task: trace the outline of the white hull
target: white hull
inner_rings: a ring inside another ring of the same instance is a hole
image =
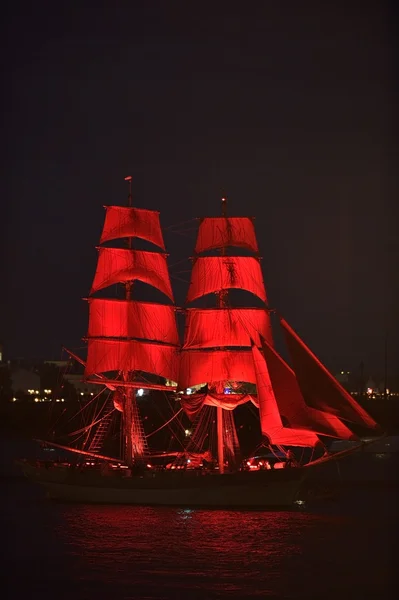
[[[71,478],[68,469],[37,469],[25,463],[22,468],[28,478],[44,486],[50,498],[58,501],[91,504],[124,504],[130,505],[204,507],[215,508],[232,508],[283,509],[293,508],[301,487],[303,478],[302,470],[296,469],[272,472],[240,473],[232,475],[223,475],[187,473],[174,474],[170,473],[146,477],[119,478],[113,477],[102,477],[98,474],[77,474]]]

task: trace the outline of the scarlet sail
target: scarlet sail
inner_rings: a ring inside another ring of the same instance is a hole
[[[263,340],[262,346],[271,382],[280,414],[286,419],[291,427],[301,429],[309,429],[319,434],[348,440],[357,439],[351,430],[336,416],[307,406],[299,388],[294,372],[281,357],[268,343]]]
[[[100,241],[101,244],[110,240],[128,237],[136,237],[147,240],[165,250],[165,248],[159,218],[159,212],[150,210],[130,207],[114,206],[105,206],[106,212],[104,225]]]
[[[218,217],[216,218],[204,218],[200,223],[196,245],[195,252],[198,253],[210,250],[232,246],[246,248],[254,252],[258,253],[258,246],[255,233],[253,221],[247,217]]]
[[[311,407],[320,409],[354,423],[373,428],[378,428],[377,424],[368,414],[333,377],[293,330],[284,319],[280,319],[283,328],[287,344],[301,391],[306,403]]]
[[[178,382],[179,362],[177,347],[153,343],[129,340],[118,340],[88,339],[88,353],[85,373],[86,377],[95,374],[117,371],[142,371],[160,376]]]
[[[234,288],[242,289],[251,292],[265,302],[267,302],[266,294],[261,270],[259,260],[254,257],[241,257],[219,256],[215,257],[198,257],[193,264],[192,277],[186,302],[190,302],[204,295],[222,290]]]
[[[252,383],[256,382],[253,362],[251,352],[222,350],[203,351],[185,350],[181,355],[179,382],[180,389],[184,389],[194,385],[207,384],[222,381],[239,381]]]
[[[91,294],[113,284],[134,280],[138,280],[156,287],[173,301],[173,294],[170,282],[167,264],[165,255],[160,253],[116,248],[100,247],[96,272],[91,290]]]
[[[89,298],[89,322],[88,337],[140,338],[178,345],[179,341],[175,316],[174,306],[134,301],[93,298]]]
[[[185,412],[192,421],[204,405],[209,406],[220,407],[226,410],[232,411],[238,406],[247,402],[251,401],[258,407],[257,401],[250,394],[229,394],[231,395],[223,394],[214,394],[207,393],[203,394],[193,394],[179,397],[181,404]]]
[[[203,348],[232,346],[251,347],[251,338],[260,346],[260,335],[271,343],[271,334],[270,317],[266,310],[250,308],[234,309],[221,308],[219,309],[188,309],[186,319],[186,336],[184,348]]]
[[[256,376],[257,392],[262,434],[266,436],[271,444],[276,445],[284,445],[310,447],[314,447],[319,441],[317,435],[312,431],[295,429],[284,427],[281,418],[265,359],[264,358],[257,347],[253,345],[252,350]]]

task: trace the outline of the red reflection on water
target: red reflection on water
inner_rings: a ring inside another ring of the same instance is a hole
[[[300,535],[317,517],[304,514],[273,512],[252,512],[214,511],[183,509],[132,507],[98,507],[78,506],[65,508],[64,517],[67,525],[63,532],[73,544],[78,546],[83,556],[105,557],[105,550],[114,562],[130,560],[141,562],[152,553],[160,560],[182,565],[182,557],[196,557],[196,573],[200,564],[217,564],[221,566],[224,561],[232,562],[237,561],[241,569],[257,555],[268,562],[273,561],[276,569],[279,559],[300,552]]]
[[[334,544],[338,533],[346,531],[349,522],[346,517],[283,512],[218,511],[164,508],[93,506],[60,506],[63,523],[58,532],[76,559],[77,575],[83,586],[89,587],[94,581],[101,586],[118,587],[127,598],[162,598],[173,597],[208,598],[221,597],[250,598],[278,593],[282,597],[296,587],[299,579],[313,580],[315,571],[322,569],[326,561],[319,547]],[[346,554],[343,547],[339,552]]]

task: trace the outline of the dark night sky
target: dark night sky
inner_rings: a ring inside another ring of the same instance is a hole
[[[199,216],[220,214],[220,196],[228,195],[230,215],[255,215],[268,297],[330,369],[357,368],[361,360],[372,369],[382,371],[385,330],[388,330],[391,370],[398,365],[398,267],[396,143],[397,133],[396,110],[397,98],[392,5],[382,2],[289,2],[234,3],[214,2],[61,2],[8,3],[4,44],[6,91],[4,98],[6,156],[3,165],[4,266],[0,335],[7,356],[59,358],[61,345],[82,346],[81,338],[86,332],[86,305],[80,299],[88,293],[94,272],[104,204],[126,202],[125,174],[134,177],[134,201],[138,206],[160,210],[164,227]],[[185,237],[165,233],[171,264],[191,255],[195,234]],[[177,303],[184,302],[185,285],[177,283]],[[190,268],[188,262],[179,264],[171,273]]]

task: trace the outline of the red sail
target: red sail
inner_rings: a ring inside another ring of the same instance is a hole
[[[130,207],[114,206],[105,206],[106,212],[104,225],[100,241],[101,244],[110,240],[127,237],[136,237],[147,240],[165,250],[165,248],[159,218],[159,213],[155,211]]]
[[[178,378],[179,363],[178,358],[178,352],[176,347],[152,343],[135,341],[124,341],[97,339],[89,339],[87,361],[85,371],[86,376],[114,371],[142,371],[160,376],[176,382]]]
[[[96,272],[91,290],[91,294],[113,284],[134,280],[139,280],[155,287],[173,300],[173,294],[169,278],[166,255],[159,253],[136,250],[102,247],[100,247]]]
[[[265,289],[262,276],[259,260],[253,257],[240,257],[219,256],[215,257],[200,257],[196,259],[193,265],[192,276],[187,298],[188,303],[204,295],[225,289],[234,288],[246,290],[257,296],[265,302],[267,302]]]
[[[193,420],[204,405],[219,407],[221,407],[225,410],[233,410],[238,406],[247,402],[252,401],[257,406],[256,400],[254,400],[252,396],[248,394],[232,394],[228,395],[222,394],[215,394],[205,393],[207,394],[202,394],[180,395],[180,402],[185,412],[190,419]]]
[[[89,322],[88,337],[115,337],[140,338],[179,345],[174,306],[134,301],[89,298]]]
[[[267,437],[270,443],[274,445],[281,445],[313,447],[320,441],[314,432],[301,429],[293,429],[284,427],[282,422],[265,359],[257,347],[253,345],[252,350],[256,374],[257,394],[259,409],[262,434]]]
[[[218,217],[214,218],[204,218],[200,223],[195,250],[196,253],[224,247],[231,246],[246,248],[254,252],[258,253],[258,246],[255,233],[253,221],[247,217]]]
[[[257,345],[261,346],[260,335],[272,343],[270,317],[266,310],[253,308],[231,309],[224,308],[216,309],[187,309],[186,328],[186,336],[184,348],[203,348],[233,346],[250,347],[252,338]]]
[[[181,355],[179,386],[180,389],[185,389],[191,386],[203,384],[210,384],[221,381],[240,381],[244,382],[255,383],[255,374],[251,352],[239,351],[218,350],[212,351],[204,351],[184,350]]]
[[[311,430],[321,435],[329,436],[347,440],[358,439],[345,424],[336,416],[307,406],[299,388],[294,372],[268,343],[263,340],[263,351],[280,414],[286,418],[290,426],[294,428]]]
[[[368,414],[335,379],[292,329],[284,319],[280,319],[300,389],[307,405],[338,416],[343,419],[372,428],[378,428],[377,424]]]

